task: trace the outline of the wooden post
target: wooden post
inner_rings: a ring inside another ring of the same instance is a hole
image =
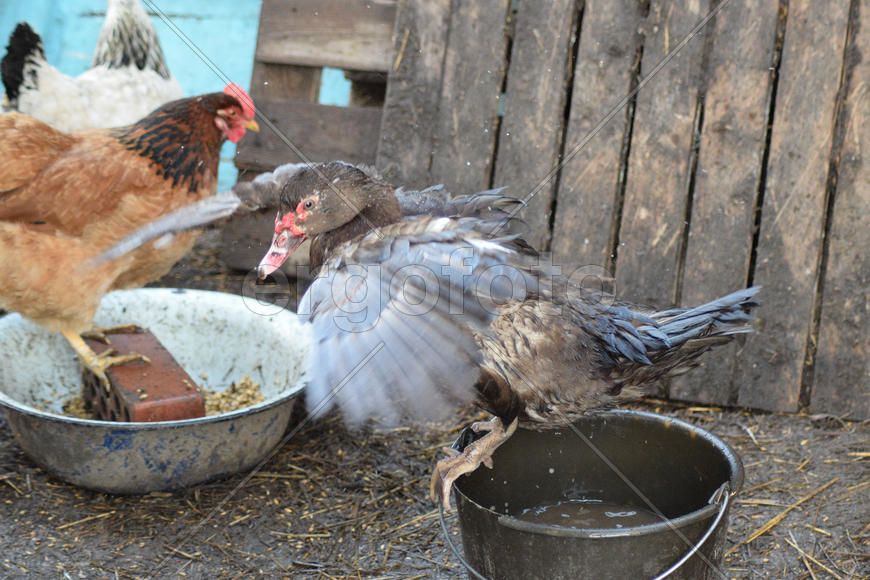
[[[617,289],[621,297],[660,308],[674,303],[688,192],[691,150],[701,87],[701,61],[704,38],[709,30],[704,30],[677,54],[638,95],[634,120],[625,196],[616,262]],[[709,2],[685,1],[674,2],[653,0],[644,27],[646,37],[643,51],[642,74],[647,75],[709,11]]]
[[[852,46],[846,55],[845,70],[849,84],[842,128],[844,132],[832,222],[830,230],[827,268],[814,380],[812,389],[810,411],[816,413],[828,413],[862,419],[870,417],[870,165],[867,158],[870,151],[870,57],[870,7],[857,1],[858,14],[854,14]]]
[[[630,132],[632,107],[628,106],[615,117],[563,166],[559,180],[551,249],[556,260],[582,265],[610,266],[611,257],[610,245],[614,227],[619,217],[618,199],[621,195],[620,170],[627,161],[627,152],[623,148]],[[632,89],[632,77],[638,73],[642,36],[638,33],[643,21],[642,2],[638,0],[587,0],[584,6],[574,74],[568,125],[563,150],[565,156],[573,153],[590,132]]]
[[[352,162],[374,163],[376,156],[381,110],[368,106],[334,107],[316,104],[322,67],[328,66],[354,71],[355,78],[373,78],[388,71],[392,62],[392,44],[390,39],[396,16],[396,2],[385,1],[372,4],[331,0],[263,0],[252,83],[252,95],[259,110],[272,123],[261,123],[261,131],[241,143],[236,160],[237,167],[254,171],[269,170],[280,164],[308,159],[315,161],[341,159]],[[288,142],[301,151],[304,157],[300,157]]]
[[[392,63],[392,45],[390,37],[395,22],[396,2],[382,1],[374,4],[328,0],[263,0],[251,88],[258,110],[269,122],[261,122],[261,132],[249,135],[239,146],[235,164],[245,172],[243,179],[281,164],[303,160],[324,161],[338,159],[361,163],[374,163],[377,150],[377,136],[381,123],[381,104],[386,74]],[[235,218],[222,232],[221,256],[230,267],[247,269],[257,262],[269,244],[274,216],[274,208]],[[352,79],[352,107],[337,107],[317,104],[323,66],[347,69]],[[307,256],[307,252],[300,250],[294,256]],[[293,273],[292,264],[284,270]]]
[[[433,149],[451,4],[450,0],[407,0],[399,4],[393,36],[394,47],[390,69],[379,139],[376,165],[391,182],[418,189],[430,185],[429,172]]]
[[[763,409],[797,411],[812,320],[823,234],[823,218],[837,95],[847,27],[848,3],[821,3],[808,0],[791,0],[789,4],[773,130],[754,281],[763,286],[763,307],[759,309],[759,332],[749,337],[738,363],[739,404]]]
[[[711,25],[712,41],[709,63],[704,115],[680,301],[685,307],[701,304],[743,286],[747,278],[754,226],[754,211],[766,142],[766,124],[772,96],[772,71],[779,3],[748,0],[733,0]],[[702,367],[674,380],[670,390],[670,397],[719,404],[730,403],[736,345],[720,349],[702,359]]]
[[[571,52],[579,9],[577,0],[554,0],[550,2],[520,2],[517,14],[505,96],[504,114],[499,135],[494,184],[509,186],[509,192],[528,201],[524,216],[531,229],[527,239],[534,247],[545,248],[549,242],[552,198],[556,182],[555,175],[544,181],[557,167],[564,128],[564,115],[567,89],[570,78]]]
[[[506,26],[511,0],[455,0],[450,19],[450,34],[446,52],[443,79],[441,89],[430,177],[431,183],[444,182],[456,193],[472,193],[489,187],[492,174],[501,94],[506,64],[507,33]]]

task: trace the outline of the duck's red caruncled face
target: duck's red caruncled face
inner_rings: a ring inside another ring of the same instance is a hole
[[[260,262],[258,269],[258,276],[262,279],[276,271],[293,251],[297,249],[306,239],[305,235],[296,223],[296,216],[292,211],[282,216],[278,212],[275,222],[275,231],[271,245],[269,249]]]
[[[275,233],[276,235],[284,231],[289,231],[292,236],[304,236],[305,234],[297,224],[297,218],[295,213],[291,211],[286,214],[281,219],[280,214],[276,216],[275,229]]]

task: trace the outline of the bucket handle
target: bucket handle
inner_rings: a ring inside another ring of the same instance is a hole
[[[690,550],[666,570],[653,578],[653,580],[663,580],[675,572],[696,553],[697,553],[706,542],[712,535],[720,523],[725,514],[731,498],[730,487],[727,481],[715,491],[708,502],[708,504],[720,503],[719,511],[704,534],[693,546]]]
[[[439,517],[442,530],[446,542],[451,551],[461,564],[465,567],[469,574],[478,580],[488,580],[487,577],[482,574],[472,567],[470,563],[468,563],[459,549],[450,538],[450,534],[447,525],[444,513],[444,505],[439,500]]]
[[[666,570],[656,576],[651,580],[664,580],[680,568],[694,555],[700,550],[719,525],[730,503],[731,494],[729,482],[725,483],[713,493],[707,504],[720,504],[718,512],[708,528],[698,542],[694,544],[690,550]],[[485,576],[476,570],[468,563],[459,549],[451,539],[445,518],[443,505],[439,501],[439,517],[442,530],[446,542],[452,553],[466,569],[470,575],[479,580],[488,580]]]

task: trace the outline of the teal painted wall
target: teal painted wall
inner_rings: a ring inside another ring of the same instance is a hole
[[[180,31],[230,79],[245,87],[249,86],[256,43],[260,4],[258,0],[157,0],[151,2],[164,13]],[[66,74],[77,75],[88,68],[105,13],[105,0],[0,0],[0,41],[4,54],[9,35],[18,21],[27,20],[42,37],[48,61]],[[152,18],[163,48],[170,71],[178,80],[187,96],[223,90],[224,82],[161,18],[152,14]],[[222,191],[235,183],[237,173],[232,163],[235,146],[227,142],[222,152],[222,162],[219,169],[219,187]]]

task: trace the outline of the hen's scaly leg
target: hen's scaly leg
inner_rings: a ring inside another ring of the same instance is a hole
[[[441,502],[445,510],[450,510],[449,498],[453,483],[459,476],[474,471],[482,464],[490,468],[492,467],[492,453],[513,434],[517,427],[518,419],[514,419],[506,430],[500,418],[494,417],[491,421],[472,423],[472,429],[476,431],[489,431],[486,435],[465,447],[461,453],[451,448],[442,449],[450,456],[438,462],[433,473],[430,486],[430,496],[433,501]]]
[[[96,375],[106,390],[109,391],[110,387],[109,381],[105,373],[106,369],[113,365],[120,364],[136,360],[142,360],[147,363],[151,363],[147,356],[139,354],[131,354],[119,356],[110,356],[116,352],[113,348],[97,355],[85,342],[80,335],[69,331],[63,331],[62,334],[79,356],[83,365]]]

